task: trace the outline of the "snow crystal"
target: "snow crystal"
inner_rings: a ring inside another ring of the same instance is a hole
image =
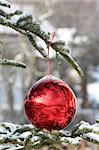
[[[6,129],[2,126],[0,124],[0,133],[2,133],[6,132]]]
[[[8,144],[6,145],[0,145],[0,150],[20,150],[25,147],[18,145]],[[18,147],[17,148],[17,146],[18,146]]]
[[[1,141],[5,138],[2,137],[0,137],[0,141]]]
[[[30,135],[31,135],[31,132],[29,131],[25,132],[23,132],[20,136],[20,138],[24,138],[24,139]]]
[[[0,2],[4,3],[9,4],[7,0],[0,0]]]
[[[10,144],[9,146],[4,145],[0,145],[0,150],[9,149],[10,148]]]
[[[23,146],[19,146],[17,147],[11,147],[6,150],[20,150],[24,148]]]
[[[11,131],[16,129],[16,125],[12,124],[13,123],[4,122],[0,124],[6,127],[9,127]]]
[[[78,142],[82,139],[79,137],[72,138],[70,137],[62,137],[61,140],[65,145],[64,141],[66,141],[67,143],[67,141],[71,144],[75,144],[73,145],[78,144],[80,143]]]
[[[31,124],[26,124],[22,126],[24,127],[28,127],[32,129],[36,128]]]
[[[31,140],[31,142],[33,142],[38,141],[39,137],[40,136],[33,136]]]
[[[70,136],[71,134],[72,133],[68,133],[70,132],[63,130],[61,130],[58,132],[66,136]]]
[[[90,125],[89,123],[83,123],[85,124],[81,124],[81,127],[80,125],[79,130],[88,129],[89,130],[93,130],[93,131],[98,133],[99,131],[99,124]]]
[[[44,133],[41,131],[38,132],[39,135],[43,135]]]
[[[99,142],[99,134],[95,134],[95,133],[90,132],[82,135],[82,136],[86,138],[88,137],[89,138],[95,141]]]

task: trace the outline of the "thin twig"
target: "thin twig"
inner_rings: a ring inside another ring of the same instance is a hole
[[[0,60],[0,65],[5,65],[3,66],[8,65],[9,65],[13,66],[18,67],[26,68],[26,64],[23,63],[15,60],[11,60],[3,58],[1,59]]]

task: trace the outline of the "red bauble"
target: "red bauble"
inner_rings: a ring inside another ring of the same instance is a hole
[[[44,128],[50,130],[50,131],[54,129],[57,130],[61,129],[65,127],[70,123],[74,116],[76,111],[76,99],[74,94],[70,87],[64,82],[61,80],[55,77],[50,75],[51,76],[46,76],[42,78],[38,81],[35,84],[32,88],[28,93],[25,99],[25,111],[27,116],[31,123],[37,127],[42,129]]]

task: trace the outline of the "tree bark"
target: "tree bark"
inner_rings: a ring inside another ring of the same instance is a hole
[[[13,90],[13,85],[12,84],[8,84],[7,87],[7,99],[8,97],[9,110],[11,114],[14,114],[14,110],[13,105],[14,101]]]
[[[82,108],[86,109],[87,107],[88,109],[88,95],[87,88],[88,76],[87,72],[88,72],[87,68],[85,66],[83,71],[84,73],[84,77],[83,75],[81,83],[82,89]]]

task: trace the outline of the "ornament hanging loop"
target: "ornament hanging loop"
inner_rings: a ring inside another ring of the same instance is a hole
[[[51,70],[50,72],[51,68],[50,65],[50,61],[49,54],[51,45],[56,34],[56,32],[54,32],[50,34],[52,35],[52,36],[50,41],[47,47],[48,49],[48,54],[47,67],[47,74],[49,77]]]

